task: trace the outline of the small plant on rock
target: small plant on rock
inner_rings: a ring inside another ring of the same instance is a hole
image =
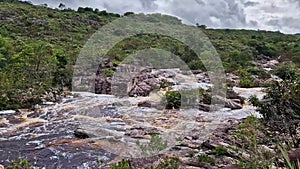
[[[29,161],[25,159],[19,158],[17,159],[19,160],[12,160],[12,164],[11,165],[6,168],[8,169],[31,169],[33,168]]]
[[[213,154],[215,154],[217,156],[221,156],[228,155],[227,149],[226,148],[221,146],[217,146],[213,152]]]
[[[161,137],[160,137],[156,134],[151,134],[151,137],[150,142],[149,142],[145,144],[140,143],[139,139],[138,141],[137,139],[136,143],[141,150],[143,155],[146,156],[150,156],[158,153],[163,150],[167,148],[167,141],[163,141]]]
[[[123,160],[118,163],[118,164],[112,165],[111,164],[110,169],[132,169],[131,165],[129,160],[124,160],[123,158]]]
[[[215,165],[215,161],[214,158],[211,157],[206,154],[202,154],[198,156],[198,161],[201,163],[207,163],[213,165]]]

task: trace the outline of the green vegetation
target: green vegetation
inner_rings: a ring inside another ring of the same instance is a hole
[[[104,25],[122,16],[86,7],[79,7],[77,11],[66,8],[65,4],[60,4],[57,9],[51,9],[44,5],[36,6],[32,5],[28,2],[19,2],[15,0],[0,0],[0,9],[2,16],[0,27],[0,99],[1,101],[0,110],[7,109],[14,109],[28,107],[41,102],[40,96],[53,88],[60,90],[64,87],[71,88],[72,70],[81,49],[91,35]],[[240,85],[244,87],[252,87],[260,84],[255,84],[252,75],[264,78],[270,76],[265,72],[252,63],[264,55],[272,59],[280,57],[282,61],[292,61],[296,66],[300,66],[300,37],[291,35],[285,35],[279,32],[256,31],[244,30],[218,30],[208,29],[203,25],[197,27],[202,30],[209,38],[221,57],[226,71],[234,73],[241,77]],[[162,35],[141,34],[124,40],[115,45],[107,54],[114,66],[117,66],[123,59],[139,50],[151,48],[157,48],[169,51],[178,56],[192,69],[200,69],[205,70],[204,66],[202,62],[191,49],[181,42]],[[166,22],[174,24],[181,24],[180,20],[173,17],[162,15],[155,15],[160,17],[160,19],[148,17],[144,18],[156,22]],[[212,55],[207,45],[203,44],[203,48],[201,48],[201,55],[206,56]],[[174,103],[169,104],[169,108],[178,108],[181,106],[177,103],[175,95]],[[114,73],[110,70],[105,70],[106,76],[112,76]],[[131,12],[124,13],[125,16],[136,15]],[[126,30],[118,32],[114,34],[125,34]]]
[[[81,13],[68,9],[65,10],[51,9],[44,6],[35,6],[28,3],[13,1],[6,1],[0,0],[0,9],[2,17],[0,27],[0,110],[7,109],[14,109],[28,107],[41,102],[41,95],[42,95],[56,87],[58,91],[65,87],[71,87],[72,67],[81,48],[89,37],[99,28],[103,25],[111,21],[118,16],[113,15],[103,16],[99,13],[95,12],[89,13],[87,12]]]
[[[20,158],[17,160],[13,160],[11,165],[6,168],[8,169],[33,169],[33,168],[29,161],[28,161],[24,159]]]
[[[239,75],[241,79],[240,80],[240,84],[239,84],[241,87],[250,88],[255,86],[254,81],[254,79],[248,71],[242,69],[242,70],[239,71]]]
[[[296,66],[292,63],[287,63],[278,67],[277,68],[275,71],[275,75],[276,75],[282,79],[286,81],[288,80],[289,81],[295,81],[299,75],[299,71],[298,71]]]
[[[284,140],[292,140],[293,147],[300,148],[300,137],[297,133],[297,130],[299,130],[299,124],[300,116],[299,112],[300,108],[300,80],[291,80],[294,78],[280,82],[274,83],[267,91],[267,95],[264,102],[263,100],[259,106],[259,112],[263,115],[265,124],[270,130],[274,132],[273,134]],[[282,137],[282,134],[288,134],[288,136]]]
[[[144,144],[142,144],[138,139],[136,143],[141,150],[143,155],[146,156],[150,156],[159,153],[161,151],[166,149],[167,147],[167,141],[163,141],[161,137],[159,135],[155,134],[151,134],[151,138],[149,142]]]
[[[110,169],[132,169],[131,164],[130,166],[130,161],[128,160],[124,160],[123,158],[123,160],[118,163],[119,164],[112,165],[111,164]]]
[[[213,152],[212,153],[217,156],[224,156],[228,155],[227,149],[226,148],[221,146],[217,146]]]
[[[152,166],[144,168],[146,169],[178,169],[179,167],[179,160],[178,158],[170,157],[171,158],[166,158],[161,161],[157,166]],[[124,159],[118,163],[110,166],[110,169],[133,169],[133,166],[131,165],[129,160],[124,160]]]
[[[177,158],[165,158],[163,161],[158,164],[158,166],[154,167],[153,166],[145,168],[148,169],[178,169],[179,167],[179,159]]]
[[[167,103],[166,104],[166,109],[179,109],[181,106],[181,95],[179,91],[167,91],[166,94],[165,93]]]
[[[238,163],[239,165],[240,166],[246,169],[260,169],[269,168],[273,163],[275,159],[274,154],[271,153],[271,152],[260,149],[259,145],[261,145],[268,142],[267,138],[263,137],[260,137],[263,133],[264,128],[258,118],[254,117],[255,116],[251,116],[246,119],[246,121],[239,126],[238,131],[236,131],[235,135],[236,139],[241,141],[241,147],[239,147],[238,152],[240,152],[240,159]],[[248,159],[242,156],[242,152],[248,152],[246,153],[250,155],[249,156]]]
[[[212,165],[215,165],[216,162],[215,162],[214,158],[211,157],[206,154],[202,154],[198,156],[198,161],[201,163],[208,163]]]
[[[115,72],[112,70],[106,69],[105,68],[104,73],[107,77],[112,77],[113,76]]]

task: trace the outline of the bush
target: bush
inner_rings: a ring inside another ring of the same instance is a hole
[[[227,149],[226,148],[221,146],[217,146],[213,152],[213,154],[215,154],[217,156],[221,156],[228,155]]]
[[[156,167],[154,168],[157,169],[178,169],[179,167],[179,159],[177,158],[168,158],[166,159],[162,162]]]
[[[109,69],[105,69],[104,71],[103,69],[104,74],[108,77],[112,77],[114,75],[115,71]]]
[[[287,133],[292,141],[294,147],[299,147],[300,141],[300,137],[297,133],[297,131],[300,126],[299,124],[300,120],[300,81],[293,81],[287,80],[289,81],[275,82],[271,87],[266,90],[267,94],[262,102],[259,106],[259,112],[263,115],[264,123],[273,131],[276,136],[279,131],[279,135]]]
[[[167,91],[166,94],[166,98],[167,102],[166,105],[166,109],[179,109],[181,106],[181,95],[179,91]]]
[[[268,151],[262,151],[259,147],[260,144],[268,142],[264,134],[264,129],[259,119],[253,116],[251,116],[246,119],[244,123],[243,123],[238,126],[238,130],[235,132],[235,136],[240,147],[238,150],[240,157],[239,166],[246,169],[262,169],[269,168],[273,163],[275,158],[273,154],[272,154]],[[249,156],[248,158],[244,158],[242,154],[244,152],[250,155]]]
[[[138,141],[137,139],[136,143],[141,150],[143,155],[146,156],[154,155],[167,148],[167,141],[163,141],[157,134],[151,134],[151,137],[150,142],[149,142],[145,144],[140,143],[139,139]]]
[[[198,161],[201,163],[208,163],[212,165],[215,165],[215,160],[211,157],[206,154],[202,154],[198,156]]]
[[[240,84],[240,87],[250,88],[255,86],[254,82],[254,78],[252,77],[250,73],[249,73],[245,70],[240,70],[239,73],[240,81],[239,86]]]
[[[297,76],[297,69],[294,65],[286,64],[285,65],[279,66],[275,71],[275,75],[276,75],[282,79],[285,80],[289,80],[293,81],[296,80]]]
[[[33,168],[29,161],[21,158],[17,159],[19,160],[13,160],[11,165],[6,168],[8,169],[31,169]]]
[[[132,169],[131,164],[130,166],[130,161],[126,160],[123,159],[123,160],[119,162],[119,163],[115,165],[111,165],[110,168],[111,169]]]
[[[257,107],[260,106],[260,102],[258,98],[254,95],[252,95],[249,97],[249,101],[252,105]]]

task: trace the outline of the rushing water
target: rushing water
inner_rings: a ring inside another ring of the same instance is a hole
[[[176,146],[176,138],[181,136],[193,134],[194,130],[201,130],[201,136],[204,140],[211,131],[227,119],[240,119],[256,113],[254,107],[245,104],[242,110],[231,110],[225,108],[213,113],[208,113],[197,110],[164,111],[153,108],[145,108],[136,106],[139,101],[157,101],[158,97],[152,94],[150,97],[136,98],[128,98],[120,99],[107,95],[97,95],[89,93],[74,93],[75,97],[71,96],[66,98],[60,103],[33,111],[34,110],[6,111],[0,112],[0,164],[8,165],[10,161],[22,157],[32,161],[34,165],[40,167],[69,169],[67,168],[92,168],[100,165],[101,162],[110,161],[118,155],[135,158],[141,155],[135,144],[137,140],[146,141],[150,139],[145,132],[152,132],[160,134],[163,139],[168,140],[168,147]],[[252,91],[247,89],[235,88],[242,96],[248,96],[250,93],[262,98],[263,94],[258,88]],[[90,139],[77,139],[73,132],[79,128],[90,134]],[[200,122],[195,119],[204,118]]]

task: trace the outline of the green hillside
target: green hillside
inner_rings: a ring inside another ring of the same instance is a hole
[[[81,49],[90,36],[94,33],[102,26],[122,16],[90,8],[80,8],[76,11],[69,9],[52,9],[45,6],[36,6],[23,2],[6,2],[0,1],[0,109],[13,109],[17,108],[28,107],[41,101],[40,95],[55,87],[59,91],[64,87],[71,88],[72,68]],[[242,70],[246,71],[254,67],[253,61],[257,60],[257,56],[264,55],[274,59],[280,56],[283,61],[293,61],[296,65],[300,66],[300,36],[287,35],[277,32],[256,31],[242,30],[217,30],[207,29],[203,26],[198,26],[209,38],[221,56],[225,70],[237,74]],[[152,47],[156,47],[170,51],[180,56],[188,64],[191,69],[204,69],[203,65],[200,60],[197,60],[195,54],[183,44],[175,40],[157,35],[150,35],[146,34],[127,39],[118,44],[108,55],[114,63],[118,63],[128,55],[138,50]],[[178,19],[162,15],[162,19],[167,18],[172,20],[174,24],[182,24]],[[250,71],[247,73],[254,73]]]

